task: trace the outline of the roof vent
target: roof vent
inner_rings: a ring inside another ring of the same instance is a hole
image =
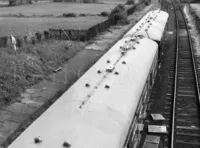
[[[116,70],[115,75],[119,75],[119,71],[118,73]]]
[[[34,137],[34,142],[37,144],[42,142],[43,141],[41,137],[40,136],[35,138]]]
[[[125,60],[124,62],[123,60],[122,64],[126,64]]]
[[[98,74],[102,73],[101,70],[98,70],[97,72]]]
[[[110,63],[110,60],[107,60],[107,63]]]
[[[107,72],[112,72],[114,69],[114,65],[109,65],[106,69]]]
[[[87,87],[91,86],[87,83],[84,85]]]
[[[63,144],[63,147],[66,148],[70,148],[71,146],[71,144],[70,143],[65,141]]]
[[[105,88],[109,89],[111,87],[109,85],[105,85]]]

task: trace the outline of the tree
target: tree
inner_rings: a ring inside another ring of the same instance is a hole
[[[134,4],[134,0],[127,0],[127,4]]]

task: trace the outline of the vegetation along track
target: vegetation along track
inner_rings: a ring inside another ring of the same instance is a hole
[[[192,47],[190,35],[184,14],[181,8],[178,3],[172,3],[174,6],[175,15],[177,32],[176,37],[176,47],[175,68],[175,72],[173,88],[174,88],[173,97],[172,116],[171,121],[172,121],[170,130],[171,134],[171,141],[170,148],[200,148],[200,118],[199,89],[198,80],[195,61]]]

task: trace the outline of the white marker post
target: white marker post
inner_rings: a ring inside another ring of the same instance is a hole
[[[15,37],[11,34],[11,42],[13,46],[13,48],[16,52],[17,48],[16,45],[16,41]]]

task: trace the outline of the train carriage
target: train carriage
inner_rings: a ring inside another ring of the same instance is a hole
[[[162,39],[165,27],[168,20],[169,14],[164,11],[158,10],[154,10],[156,11],[152,11],[147,14],[148,18],[147,16],[144,21],[143,18],[138,24],[133,27],[125,34],[123,38],[130,37],[136,35],[142,35],[155,41],[160,42]]]
[[[136,148],[140,139],[140,132],[144,118],[146,114],[146,110],[151,91],[157,71],[159,57],[158,42],[161,41],[168,17],[167,12],[156,10],[148,13],[120,40],[103,56],[76,82],[49,108],[16,139],[12,142],[8,148],[63,148],[61,147],[75,148]],[[147,29],[148,35],[145,35],[142,30]]]
[[[161,45],[163,38],[166,27],[166,26],[168,19],[169,15],[167,12],[160,10],[153,10],[155,11],[151,11],[144,16],[149,16],[144,18],[146,19],[143,19],[133,27],[125,34],[123,38],[134,36],[136,36],[140,35],[153,40],[159,45],[159,52],[158,56],[159,62],[160,64],[160,60],[162,52],[161,50],[162,45]]]
[[[155,70],[157,67],[157,53],[158,45],[153,41],[146,38],[138,38],[135,42],[134,46],[123,55],[120,50],[120,44],[117,44],[107,53],[67,91],[48,109],[17,138],[8,148],[49,148],[62,147],[65,142],[70,143],[69,147],[76,148],[120,148],[124,147],[126,142],[128,133],[129,133],[133,117],[137,118],[133,124],[136,128],[138,123],[140,115],[144,114],[145,106],[144,102],[148,96],[148,92],[153,84],[153,80],[155,76]],[[40,136],[42,140],[40,143],[36,143],[34,139]],[[107,66],[113,65],[113,71],[107,71]],[[99,67],[103,73],[97,73]],[[121,42],[125,42],[126,39],[122,39]],[[139,129],[135,128],[132,129],[136,131]],[[86,87],[87,82],[90,86]],[[137,117],[136,112],[140,113]],[[106,60],[110,60],[109,64]]]

